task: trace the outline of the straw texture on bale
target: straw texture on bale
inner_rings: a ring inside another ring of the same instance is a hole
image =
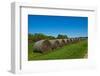
[[[68,45],[68,39],[64,39],[66,45],[67,43]]]
[[[62,44],[65,45],[66,44],[66,40],[62,39]]]
[[[56,40],[49,40],[52,46],[52,49],[58,48],[60,44],[58,40],[54,39]]]
[[[75,42],[79,41],[78,40],[78,38],[75,38]]]
[[[61,47],[67,44],[79,41],[81,39],[79,38],[69,38],[67,39],[60,39],[46,40],[42,40],[35,42],[34,47],[35,51],[42,52],[42,53],[46,51],[55,49],[59,47]]]
[[[56,39],[58,40],[60,45],[58,46],[62,47],[65,43],[63,42],[66,42],[62,39]]]
[[[35,51],[42,52],[42,53],[46,51],[51,50],[51,46],[52,46],[49,40],[39,40],[41,41],[37,41],[34,45],[34,47]]]
[[[73,42],[75,40],[72,38],[70,38],[70,42]]]
[[[67,39],[67,43],[70,43],[70,39]]]
[[[73,43],[75,40],[75,38],[70,39],[72,40]]]

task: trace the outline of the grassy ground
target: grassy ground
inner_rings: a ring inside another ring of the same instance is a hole
[[[81,41],[80,41],[76,43],[72,43],[64,46],[60,48],[55,49],[55,50],[50,51],[47,53],[41,54],[43,53],[36,53],[32,51],[34,50],[33,47],[34,43],[30,43],[28,46],[28,60],[49,60],[53,59],[51,60],[56,59],[75,59],[84,58],[84,57],[87,53],[88,46],[87,41],[88,40],[83,40]]]

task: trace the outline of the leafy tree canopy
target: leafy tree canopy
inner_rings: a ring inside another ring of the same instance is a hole
[[[68,37],[69,36],[65,35],[58,34],[57,38],[59,39],[63,39],[68,38]]]
[[[48,36],[44,34],[40,33],[37,33],[33,34],[29,33],[28,36],[28,41],[30,42],[34,42],[44,39],[57,39],[55,38],[61,39],[68,38],[67,35],[62,35],[60,34],[56,37],[52,36]]]

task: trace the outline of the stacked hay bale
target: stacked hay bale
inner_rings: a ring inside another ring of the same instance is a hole
[[[38,41],[35,43],[33,48],[34,48],[36,52],[40,52],[43,53],[49,50],[51,50],[52,45],[51,44],[49,40],[41,40],[39,41]]]
[[[65,44],[68,44],[68,40],[67,42],[68,39],[63,39],[65,42]]]
[[[66,42],[62,39],[56,39],[58,40],[60,45],[58,46],[62,47],[65,43]]]
[[[71,38],[67,39],[60,39],[46,40],[42,40],[35,42],[33,49],[34,47],[34,51],[43,53],[47,51],[55,49],[59,47],[61,47],[67,44],[79,41],[81,39],[79,38]]]
[[[79,41],[82,39],[80,38],[76,39]]]
[[[67,44],[70,43],[70,39],[67,39]]]
[[[74,42],[74,39],[72,38],[69,39],[71,40],[69,41]]]
[[[73,42],[75,42],[75,38],[72,38]]]
[[[78,40],[79,42],[79,38],[75,38],[76,43]]]
[[[74,38],[74,42],[77,42],[77,38]]]
[[[67,43],[70,43],[71,40],[69,39],[67,39]]]
[[[75,38],[75,40],[76,42],[80,40],[80,38]]]
[[[67,40],[69,44],[70,42],[71,44],[71,39],[70,38]]]
[[[66,40],[64,39],[62,39],[62,44],[65,45],[66,44]]]
[[[56,40],[49,40],[52,46],[52,49],[58,48],[60,44],[58,40],[54,39]]]

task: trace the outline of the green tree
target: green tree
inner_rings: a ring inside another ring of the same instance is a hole
[[[69,37],[66,35],[58,34],[57,38],[60,39],[64,39]]]
[[[48,36],[44,34],[40,33],[37,33],[33,34],[28,34],[28,38],[29,42],[34,42],[44,39],[54,39],[56,38],[52,36]]]

